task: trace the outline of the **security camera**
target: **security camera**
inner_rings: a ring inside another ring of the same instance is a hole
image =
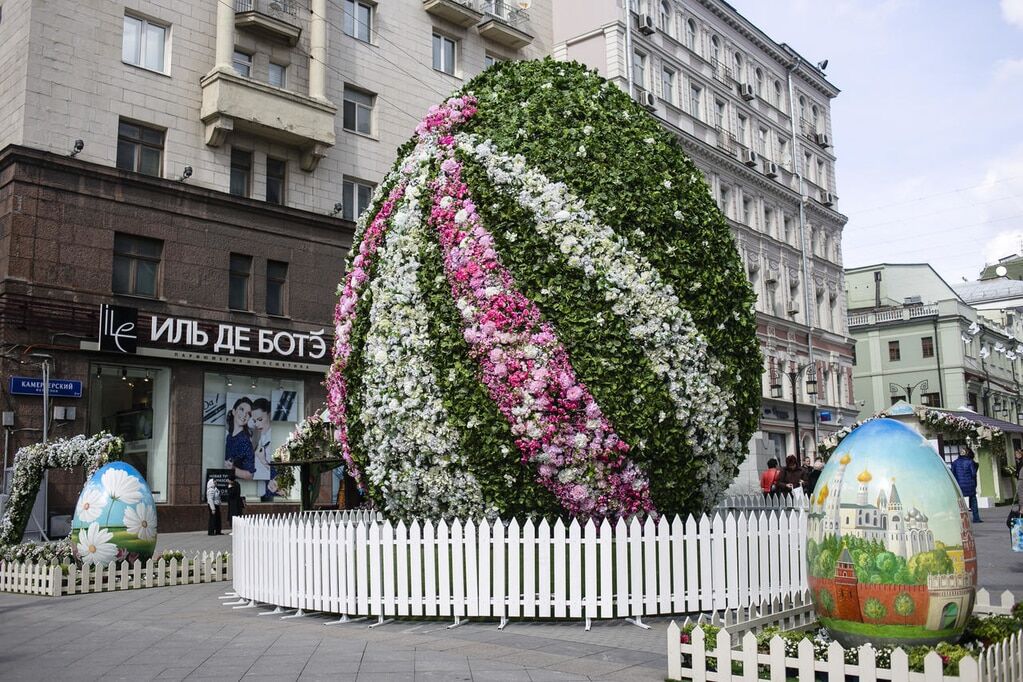
[[[193,173],[193,170],[191,166],[185,166],[182,174],[179,179],[179,181],[183,181],[189,179]]]
[[[70,152],[69,156],[73,158],[78,154],[84,149],[84,140],[80,139],[76,139],[73,145],[72,151]]]
[[[343,210],[343,204],[344,203],[340,202],[335,203],[332,212],[329,214],[332,216],[336,216],[340,214]]]

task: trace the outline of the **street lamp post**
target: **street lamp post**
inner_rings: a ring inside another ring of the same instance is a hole
[[[798,379],[808,368],[815,367],[815,363],[807,362],[787,371],[779,372],[784,376],[788,377],[792,390],[792,400],[794,435],[797,454],[801,463],[804,453],[799,432],[799,426],[797,396]],[[806,381],[806,392],[808,396],[815,396],[817,392],[816,374],[808,377]],[[773,383],[770,388],[772,398],[779,399],[783,397],[783,386],[779,383]]]
[[[904,391],[907,396],[907,402],[912,403],[912,394],[915,389],[919,387],[922,392],[927,390],[929,386],[928,380],[925,379],[912,385],[902,385],[894,382],[890,382],[889,385],[890,392],[894,395]]]

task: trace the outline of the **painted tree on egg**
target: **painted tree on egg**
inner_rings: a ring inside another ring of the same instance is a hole
[[[499,64],[468,83],[462,93],[428,112],[360,220],[336,308],[335,360],[328,375],[328,408],[348,468],[386,513],[404,518],[536,513],[612,518],[643,512],[675,513],[707,509],[734,477],[757,421],[761,367],[750,288],[726,223],[713,202],[703,177],[674,140],[620,89],[576,64],[547,61]]]

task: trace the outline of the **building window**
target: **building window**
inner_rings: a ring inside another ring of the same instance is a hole
[[[158,294],[158,281],[163,241],[120,233],[115,233],[114,240],[112,289],[114,293],[156,298]]]
[[[715,67],[719,66],[720,58],[720,40],[716,35],[711,37],[711,60]]]
[[[696,22],[692,19],[688,19],[686,23],[686,46],[691,50],[696,51],[698,40],[697,41],[698,35]]]
[[[775,79],[774,84],[774,103],[777,108],[783,111],[785,111],[783,92],[781,82]]]
[[[246,197],[250,196],[252,165],[252,152],[232,147],[231,153],[230,186],[229,190],[232,195]]]
[[[701,119],[702,97],[702,90],[700,87],[693,85],[690,89],[690,114],[697,119]]]
[[[738,114],[737,119],[737,130],[739,141],[743,146],[749,146],[749,120],[744,114]]]
[[[374,188],[372,185],[352,180],[347,179],[343,181],[343,195],[342,197],[343,209],[342,217],[347,220],[355,220],[368,208],[371,201]]]
[[[720,205],[721,212],[727,217],[729,215],[729,211],[731,199],[730,189],[722,184],[719,191]]]
[[[675,71],[666,67],[662,69],[661,88],[661,98],[673,104],[676,104],[675,95],[675,83],[676,75]]]
[[[238,74],[245,77],[251,77],[252,61],[252,55],[236,50],[233,55],[233,67]]]
[[[734,71],[733,76],[736,81],[743,84],[745,81],[743,77],[744,68],[743,67],[744,62],[741,53],[737,52],[734,55]]]
[[[123,23],[122,59],[125,63],[160,72],[165,72],[166,27],[152,23],[146,20],[125,15]]]
[[[443,35],[433,34],[433,68],[449,75],[455,75],[456,67],[456,41]]]
[[[660,22],[660,30],[667,35],[671,35],[671,9],[669,3],[663,0],[660,4],[660,14],[659,18]]]
[[[922,357],[927,358],[934,357],[934,351],[933,336],[921,337],[921,345]]]
[[[756,152],[762,156],[767,156],[767,148],[768,130],[765,128],[758,128],[756,142]]]
[[[633,80],[637,87],[646,89],[646,64],[647,56],[638,52],[634,52],[632,68],[633,70]]]
[[[267,265],[266,300],[266,312],[270,315],[283,316],[287,314],[286,304],[287,300],[287,285],[288,263],[280,261],[268,260]]]
[[[901,401],[905,400],[905,396],[903,395],[894,395],[890,397],[890,405],[894,405]]]
[[[271,204],[284,205],[286,198],[286,161],[269,157],[267,157],[266,178],[266,201]]]
[[[347,130],[369,135],[372,131],[372,114],[375,100],[375,96],[347,87],[344,91],[343,114],[343,127]]]
[[[935,392],[931,393],[922,393],[920,399],[922,404],[931,407],[941,407],[941,400],[940,393]]]
[[[899,361],[901,358],[900,345],[900,341],[888,341],[889,361]]]
[[[754,223],[753,208],[753,199],[744,196],[742,201],[743,223],[751,227],[755,227]]]
[[[484,70],[506,60],[488,53],[484,57]]]
[[[793,219],[788,216],[783,217],[784,237],[784,241],[787,243],[791,243],[792,239],[793,229]]]
[[[278,63],[270,62],[268,68],[268,83],[275,87],[282,88],[286,88],[286,66]]]
[[[369,43],[371,39],[372,17],[373,9],[372,5],[354,0],[344,0],[344,33],[349,36],[361,41]]]
[[[117,155],[117,165],[119,169],[132,171],[158,177],[162,176],[162,155],[164,144],[164,131],[121,120],[119,124]]]
[[[251,286],[252,256],[232,253],[230,257],[229,268],[229,298],[228,305],[230,309],[246,311],[250,310]]]
[[[773,208],[765,207],[764,210],[764,232],[771,236],[775,236],[775,213]]]
[[[780,136],[777,138],[778,142],[778,154],[777,161],[783,166],[791,170],[791,159],[789,153],[788,139]]]
[[[715,100],[715,126],[719,129],[724,130],[726,123],[726,105],[724,101],[720,100]]]
[[[755,93],[760,99],[764,99],[764,77],[762,69],[758,67],[756,68],[754,73],[755,81]]]

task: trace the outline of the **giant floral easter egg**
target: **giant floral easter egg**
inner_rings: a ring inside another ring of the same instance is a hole
[[[387,514],[408,518],[544,513],[614,518],[639,512],[674,513],[707,509],[733,480],[758,417],[761,365],[752,306],[754,297],[726,221],[717,208],[703,176],[671,134],[618,87],[577,64],[546,61],[500,63],[469,82],[460,93],[427,113],[359,221],[336,308],[336,351],[327,381],[329,414],[349,470]]]
[[[79,497],[72,522],[71,543],[74,556],[83,563],[107,563],[113,560],[146,560],[153,556],[157,539],[157,518],[155,500],[145,480],[135,468],[123,462],[111,462],[98,469],[87,481]]]
[[[955,640],[962,634],[973,607],[976,587],[977,561],[968,508],[946,465],[920,433],[892,419],[876,419],[857,428],[839,444],[823,470],[811,500],[808,524],[807,558],[810,590],[820,621],[839,642],[848,647],[865,643],[916,645]]]

